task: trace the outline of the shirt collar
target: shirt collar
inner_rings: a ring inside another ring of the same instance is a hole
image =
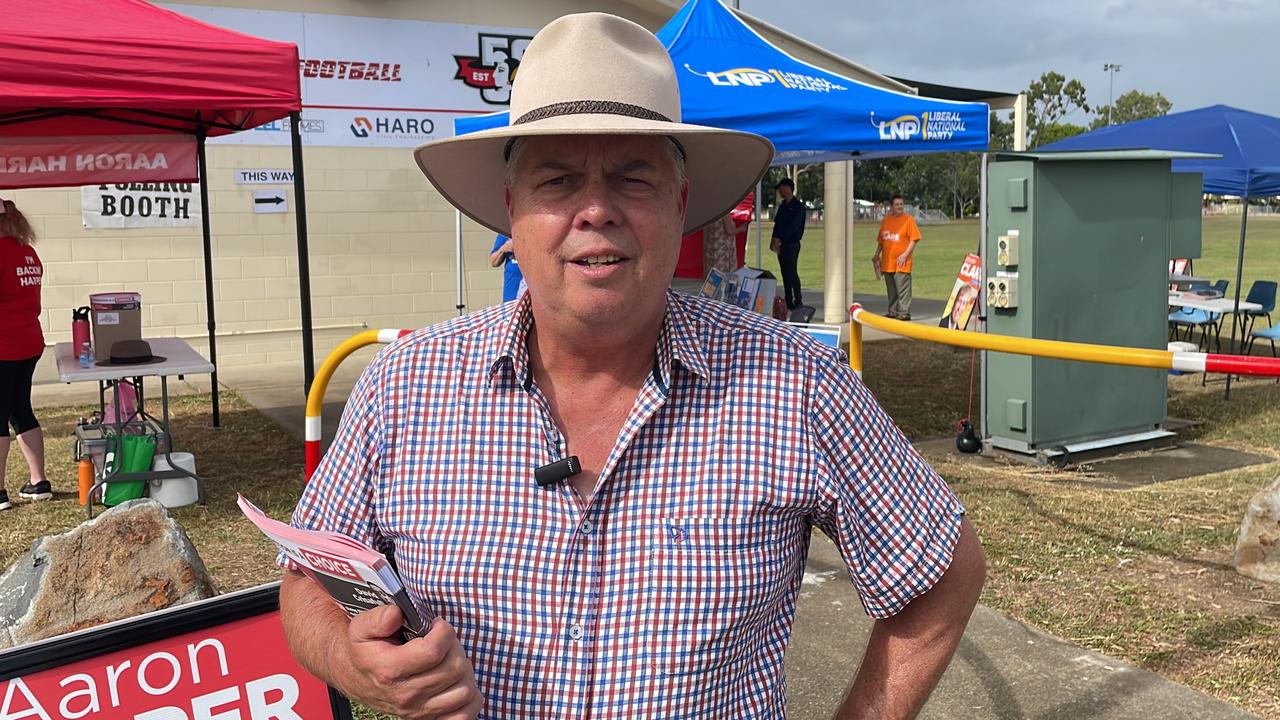
[[[671,290],[667,290],[667,307],[658,342],[656,367],[657,377],[664,387],[670,387],[672,383],[672,367],[675,362],[704,381],[708,378],[709,374],[705,357],[694,322],[691,318],[686,305],[688,299]]]
[[[511,308],[501,318],[491,336],[488,358],[488,379],[491,386],[495,384],[498,374],[505,371],[520,387],[527,387],[531,381],[531,371],[529,366],[526,340],[533,323],[530,295],[525,292],[520,294],[516,300],[508,304]]]
[[[677,363],[701,379],[706,380],[709,373],[704,352],[693,321],[689,316],[684,297],[668,289],[665,314],[656,349],[656,378],[665,388],[672,386],[673,364]],[[495,383],[499,374],[505,371],[520,387],[528,387],[532,380],[526,340],[533,325],[532,308],[528,293],[522,293],[499,322],[491,340],[491,348],[488,354],[488,378],[491,386]]]

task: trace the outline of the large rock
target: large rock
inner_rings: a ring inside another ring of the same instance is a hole
[[[1264,581],[1280,583],[1280,477],[1276,477],[1270,485],[1253,496],[1248,505],[1239,533],[1235,552],[1234,563],[1238,572]]]
[[[28,643],[45,638],[198,600],[217,595],[215,587],[186,533],[157,501],[145,499],[126,502],[62,535],[42,537],[0,577],[0,648]]]

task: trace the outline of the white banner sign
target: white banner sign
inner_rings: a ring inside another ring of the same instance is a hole
[[[164,4],[179,13],[220,26],[266,38],[294,43],[299,47],[303,106],[300,134],[305,145],[355,147],[413,147],[435,139],[453,136],[453,118],[507,110],[512,79],[534,30],[528,29],[319,14],[278,12],[225,7]],[[290,140],[288,119],[209,141],[222,143],[288,146]]]
[[[287,213],[287,194],[285,190],[253,190],[253,212],[258,213]]]
[[[240,169],[235,172],[235,184],[240,185],[271,184],[292,184],[294,180],[294,172],[290,169]]]
[[[82,186],[82,218],[84,227],[91,229],[115,229],[157,227],[199,227],[201,223],[201,210],[198,183],[130,183],[121,184]]]

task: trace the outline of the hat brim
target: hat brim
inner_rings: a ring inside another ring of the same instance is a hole
[[[697,125],[640,119],[610,114],[581,114],[560,116],[514,126],[503,127],[436,141],[416,148],[414,155],[419,167],[444,198],[473,220],[496,232],[510,236],[510,224],[504,198],[506,164],[503,153],[507,142],[517,137],[580,135],[658,135],[675,137],[685,149],[685,168],[690,187],[684,233],[694,231],[727,214],[753,189],[774,159],[774,147],[768,139],[754,134]]]
[[[163,356],[153,356],[148,359],[135,361],[133,360],[126,361],[116,360],[99,360],[95,362],[95,366],[110,367],[123,367],[147,365],[163,362],[168,359]]]

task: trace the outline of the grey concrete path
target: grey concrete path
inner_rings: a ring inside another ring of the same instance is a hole
[[[1242,720],[1254,716],[1204,694],[1107,656],[1085,650],[980,605],[966,629],[960,650],[920,717],[929,720],[960,718],[968,720]],[[800,720],[828,720],[852,678],[871,627],[834,546],[818,533],[812,544],[799,603],[792,645],[787,657],[790,717]],[[220,369],[220,382],[301,438],[305,411],[300,364]],[[378,348],[372,347],[356,353],[341,365],[327,390],[322,427],[326,441],[333,435],[345,400],[358,375]],[[97,393],[90,388],[43,383],[34,389],[36,407],[95,401]],[[171,392],[208,392],[208,376],[171,384]],[[912,307],[917,322],[937,322],[942,304],[934,301],[938,306],[934,313]],[[884,298],[868,297],[864,305],[874,312],[883,312]],[[822,308],[820,294],[811,305]],[[868,331],[867,340],[880,338]]]

